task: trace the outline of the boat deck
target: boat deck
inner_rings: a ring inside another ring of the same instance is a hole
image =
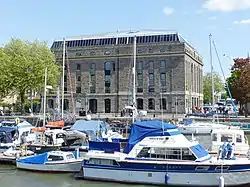
[[[0,163],[5,164],[17,165],[16,164],[16,157],[13,156],[13,157],[3,155],[3,153],[0,153]]]

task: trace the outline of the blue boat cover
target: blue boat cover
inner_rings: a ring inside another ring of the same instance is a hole
[[[185,120],[184,121],[184,125],[188,125],[192,124],[193,120],[191,119],[187,119]]]
[[[103,121],[97,120],[77,120],[73,126],[70,128],[73,130],[77,130],[82,132],[86,132],[91,136],[95,136],[96,132],[100,129],[101,133],[104,131],[109,129],[109,124]]]
[[[209,154],[204,147],[203,147],[199,144],[196,145],[191,147],[190,148],[194,154],[195,154],[198,159],[206,156],[209,155]]]
[[[4,127],[0,126],[0,142],[5,143],[10,143],[14,142],[12,140],[13,136],[17,133],[17,129],[13,127]]]
[[[114,142],[103,142],[89,141],[89,150],[95,150],[109,152],[120,152],[120,143]]]
[[[150,120],[148,121],[140,121],[136,122],[133,124],[132,125],[129,138],[128,137],[128,142],[124,150],[124,153],[129,153],[135,145],[146,137],[157,136],[162,136],[164,132],[164,136],[170,136],[179,134],[181,133],[177,130],[177,126],[173,124],[167,123],[157,120]],[[166,131],[171,129],[176,129],[176,131],[172,132],[170,132]]]
[[[45,164],[46,160],[47,162],[48,153],[45,153],[37,155],[22,159],[18,159],[17,162],[19,162],[29,164]]]

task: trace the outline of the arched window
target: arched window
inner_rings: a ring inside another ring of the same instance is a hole
[[[143,110],[143,99],[139,98],[137,100],[137,109]]]
[[[155,100],[153,98],[149,98],[151,99],[148,99],[148,109],[151,110],[155,110]]]
[[[111,100],[110,99],[106,99],[104,100],[105,108],[105,113],[110,113],[111,111]]]

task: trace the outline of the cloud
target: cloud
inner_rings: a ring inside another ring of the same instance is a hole
[[[204,5],[203,3],[203,8],[204,8],[210,11],[230,12],[244,10],[250,9],[250,0],[205,0]]]
[[[164,7],[163,11],[165,15],[169,16],[169,15],[173,14],[175,10],[172,8],[168,7]]]
[[[207,19],[209,20],[213,20],[218,19],[214,16],[212,16]]]
[[[237,24],[241,24],[245,25],[246,24],[250,24],[250,19],[244,19],[246,20],[235,21],[232,23]]]

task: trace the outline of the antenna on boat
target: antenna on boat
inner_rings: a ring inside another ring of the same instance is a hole
[[[135,113],[136,107],[135,109],[136,105],[136,94],[135,90],[136,86],[135,82],[136,80],[136,74],[135,76],[136,70],[136,41],[137,43],[136,39],[137,39],[135,34],[133,44],[133,66],[132,70],[133,78],[133,94],[132,92],[133,96],[132,94],[133,99],[132,102],[133,106],[132,113],[133,111],[132,116],[132,123],[136,122],[135,121],[135,117],[136,113],[135,115],[136,111]]]
[[[210,54],[210,60],[211,70],[211,74],[212,90],[212,111],[213,121],[212,119],[213,123],[215,121],[214,112],[215,112],[214,101],[215,100],[214,97],[214,79],[213,75],[214,71],[213,69],[214,69],[213,65],[212,50],[212,35],[210,32],[209,38]]]
[[[217,58],[220,65],[220,68],[222,72],[223,78],[225,82],[228,93],[230,97],[233,108],[236,115],[236,118],[239,123],[238,113],[236,109],[235,103],[234,102],[232,98],[232,97],[227,81],[225,77],[224,71],[222,67],[221,61],[219,57],[217,49],[214,41],[213,40],[213,44]]]

